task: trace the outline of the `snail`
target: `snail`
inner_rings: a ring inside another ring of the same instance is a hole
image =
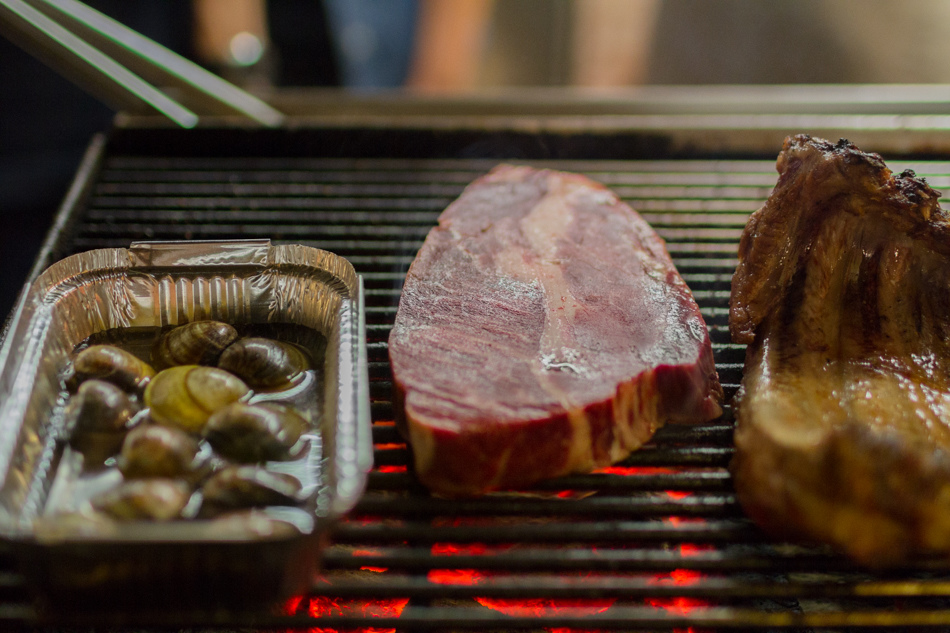
[[[168,479],[155,478],[128,481],[95,497],[91,501],[94,509],[120,520],[147,520],[166,521],[180,518],[192,494],[190,487],[184,482]]]
[[[144,396],[145,403],[149,408],[151,418],[158,424],[179,428],[192,433],[200,433],[211,414],[227,405],[249,396],[250,390],[244,382],[228,372],[217,368],[192,365],[186,365],[165,369],[156,375],[146,389]]]
[[[297,505],[301,487],[299,480],[288,474],[271,472],[259,467],[250,465],[232,465],[221,469],[206,481],[202,489],[205,505],[202,510],[218,510],[280,505]]]
[[[170,478],[195,475],[196,461],[199,450],[198,441],[192,436],[177,428],[154,425],[143,425],[127,434],[118,459],[118,467],[125,477],[130,479],[135,478],[163,477]]]
[[[118,451],[129,428],[134,422],[138,407],[124,391],[112,383],[97,379],[84,381],[67,404],[64,415],[64,424],[71,446],[84,454],[86,466],[99,465]]]
[[[73,362],[71,372],[66,381],[67,387],[74,392],[83,381],[95,378],[111,382],[129,393],[139,393],[144,389],[155,374],[155,370],[148,364],[131,353],[112,345],[93,345],[79,352]]]
[[[308,427],[306,419],[294,408],[280,403],[262,403],[253,405],[237,402],[215,412],[208,420],[202,433],[215,450],[224,457],[242,463],[264,462],[270,460],[286,460],[291,458],[292,450]]]
[[[66,428],[70,430],[73,437],[83,433],[94,432],[125,432],[130,421],[139,409],[126,392],[114,384],[100,379],[92,379],[82,383],[75,394],[70,398],[65,411]]]
[[[250,337],[238,340],[225,350],[218,361],[218,367],[226,370],[240,377],[253,389],[279,390],[291,386],[295,378],[310,367],[310,363],[304,351],[295,345],[266,338]]]
[[[159,338],[152,352],[152,361],[158,366],[164,368],[181,365],[214,365],[223,351],[239,337],[235,328],[229,324],[217,321],[203,320],[185,324],[171,330]]]

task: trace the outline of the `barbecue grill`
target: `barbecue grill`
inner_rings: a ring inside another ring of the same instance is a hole
[[[125,247],[137,240],[270,238],[274,243],[297,243],[328,250],[348,258],[365,281],[375,463],[366,494],[353,513],[336,528],[310,592],[264,612],[221,611],[154,614],[62,613],[53,605],[34,604],[9,551],[0,555],[0,628],[61,628],[74,626],[293,630],[655,630],[700,631],[723,629],[832,630],[859,628],[897,630],[950,627],[950,569],[945,561],[921,560],[903,569],[873,574],[824,548],[772,541],[743,516],[726,470],[733,451],[731,410],[707,425],[664,427],[649,444],[612,468],[544,482],[531,489],[460,500],[434,498],[413,479],[409,450],[394,428],[386,344],[406,269],[438,215],[470,182],[503,160],[584,173],[612,188],[659,232],[706,318],[727,400],[736,394],[745,351],[728,337],[728,300],[739,235],[750,212],[761,206],[775,182],[774,160],[785,131],[781,125],[758,133],[689,128],[668,133],[645,124],[637,130],[577,126],[567,114],[558,123],[517,116],[506,125],[465,126],[446,118],[424,128],[415,122],[399,127],[382,115],[357,124],[348,116],[268,130],[213,126],[184,131],[155,125],[147,118],[120,118],[110,137],[95,137],[35,266],[34,274],[62,256],[95,248]],[[894,169],[913,168],[937,189],[950,185],[950,155],[936,145],[909,146],[893,137],[864,149],[901,152],[886,157]],[[923,139],[923,129],[909,132],[911,138]]]

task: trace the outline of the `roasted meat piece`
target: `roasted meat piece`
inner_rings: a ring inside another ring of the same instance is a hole
[[[585,471],[623,459],[667,421],[698,423],[719,416],[721,394],[707,329],[691,293],[675,269],[662,241],[643,219],[606,188],[580,175],[502,165],[474,183],[440,216],[408,272],[388,348],[394,377],[397,422],[413,447],[416,474],[431,490],[448,495],[471,495],[530,484],[544,478]]]
[[[780,177],[765,205],[751,216],[740,241],[738,266],[731,289],[730,324],[733,341],[748,344],[743,381],[738,397],[735,459],[731,466],[739,499],[749,516],[774,533],[829,542],[864,564],[878,566],[896,563],[926,551],[950,553],[950,216],[936,204],[939,194],[909,170],[895,177],[877,154],[864,153],[845,140],[835,144],[803,135],[787,139],[776,164]]]

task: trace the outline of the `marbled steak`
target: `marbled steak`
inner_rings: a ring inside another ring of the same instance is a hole
[[[448,495],[470,495],[531,484],[541,479],[590,470],[625,458],[667,421],[697,423],[719,416],[721,393],[706,326],[688,288],[676,270],[661,239],[642,218],[606,188],[581,175],[501,165],[467,187],[462,196],[442,213],[408,272],[389,345],[394,380],[397,423],[412,445],[417,477],[432,490]]]

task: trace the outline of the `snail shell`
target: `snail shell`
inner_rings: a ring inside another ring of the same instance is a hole
[[[152,354],[152,360],[160,367],[168,367],[180,365],[214,365],[224,349],[233,343],[239,337],[236,329],[229,324],[217,321],[205,320],[185,324],[169,331],[158,340]]]
[[[125,432],[128,424],[138,409],[126,392],[114,384],[100,379],[92,379],[82,383],[75,394],[71,396],[66,408],[65,417],[67,428],[71,429],[73,436],[91,431],[104,432]]]
[[[251,463],[272,460],[285,460],[291,457],[292,450],[308,427],[306,419],[292,407],[278,403],[266,403],[251,405],[238,402],[217,411],[208,420],[204,428],[204,436],[215,450],[224,457],[242,463]]]
[[[92,379],[82,383],[67,404],[64,421],[71,446],[83,453],[86,466],[99,465],[118,451],[138,409],[126,393],[116,385],[99,379]]]
[[[93,498],[92,503],[94,508],[116,519],[125,520],[146,520],[167,521],[180,517],[191,496],[191,489],[185,482],[167,479],[144,479],[128,481]]]
[[[251,337],[242,339],[234,343],[223,352],[218,362],[218,366],[240,377],[250,386],[255,389],[282,389],[292,385],[294,378],[309,368],[310,363],[305,353],[298,347],[292,344],[265,338]]]
[[[145,425],[137,428],[126,436],[118,461],[118,467],[126,478],[140,478],[159,477],[172,478],[194,474],[199,447],[198,442],[194,437],[179,429],[154,425]]]
[[[299,480],[288,474],[271,472],[260,467],[248,465],[233,465],[224,468],[216,473],[206,481],[202,489],[205,503],[217,509],[231,509],[281,505],[298,505],[301,486]]]
[[[110,382],[129,392],[140,393],[155,374],[155,370],[148,364],[131,353],[112,345],[93,345],[81,351],[73,361],[72,373],[67,380],[67,386],[73,391],[84,381],[95,378]]]
[[[146,389],[144,396],[145,403],[149,408],[151,418],[158,424],[179,428],[192,433],[199,433],[212,413],[249,395],[250,391],[246,384],[234,375],[217,368],[186,365],[163,370],[154,377]]]

